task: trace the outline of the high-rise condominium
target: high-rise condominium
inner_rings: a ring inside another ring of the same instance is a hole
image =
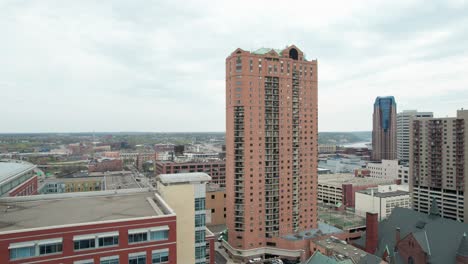
[[[386,97],[377,97],[374,104],[373,122],[372,143],[372,160],[377,161],[381,161],[382,159],[391,160],[396,159],[396,145],[396,103],[393,96]]]
[[[293,45],[280,50],[263,48],[253,52],[236,49],[226,60],[226,106],[227,112],[226,147],[227,225],[229,232],[229,243],[234,249],[251,250],[266,247],[280,249],[288,248],[292,250],[298,247],[281,238],[286,235],[317,227],[316,189],[317,183],[317,60],[306,60],[304,53]]]
[[[413,209],[422,212],[429,212],[432,198],[436,198],[440,211],[442,217],[458,220],[464,222],[468,217],[468,203],[466,202],[468,193],[466,187],[468,184],[468,155],[468,132],[466,131],[468,119],[468,110],[458,110],[457,117],[443,118],[417,118],[412,121],[410,140],[410,189],[413,194]]]
[[[409,142],[410,136],[410,123],[413,118],[418,117],[433,117],[433,112],[419,112],[415,110],[405,110],[397,114],[397,159],[404,162],[409,162],[409,150],[410,146]]]

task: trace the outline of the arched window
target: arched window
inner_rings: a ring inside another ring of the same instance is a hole
[[[409,257],[408,258],[408,264],[414,264],[415,263],[413,257],[411,256]]]
[[[290,49],[289,54],[289,58],[292,58],[294,60],[298,60],[298,52],[295,48],[291,48],[293,49]]]

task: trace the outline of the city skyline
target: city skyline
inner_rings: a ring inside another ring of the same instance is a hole
[[[390,3],[354,1],[336,9],[337,3],[330,1],[317,4],[295,1],[287,5],[268,5],[266,1],[225,3],[161,1],[150,4],[145,2],[128,4],[115,1],[109,4],[86,1],[63,3],[54,1],[26,2],[7,1],[0,4],[3,13],[0,17],[0,33],[6,41],[0,43],[3,64],[0,68],[2,100],[0,111],[6,113],[0,125],[0,133],[110,131],[159,131],[224,131],[225,124],[224,87],[225,55],[239,47],[252,51],[259,47],[277,48],[295,44],[308,52],[308,59],[319,59],[319,131],[370,131],[372,127],[372,102],[376,96],[393,95],[398,102],[399,110],[414,109],[433,112],[436,117],[450,116],[454,110],[468,105],[468,77],[463,73],[468,64],[466,28],[468,4],[464,1],[399,1]],[[279,17],[289,21],[280,27],[272,26]],[[377,15],[374,10],[386,10]]]

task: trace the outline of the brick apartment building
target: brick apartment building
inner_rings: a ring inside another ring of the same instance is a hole
[[[123,170],[123,162],[121,159],[101,158],[99,159],[95,159],[90,161],[88,165],[88,172],[100,172],[115,171],[119,171]]]
[[[186,173],[190,172],[202,172],[206,173],[211,176],[212,180],[211,183],[217,184],[221,187],[225,187],[226,177],[226,165],[225,161],[215,160],[217,161],[195,162],[185,162],[181,163],[168,161],[157,161],[155,167],[155,175],[166,174]]]
[[[238,48],[226,58],[226,182],[227,226],[229,234],[230,255],[243,258],[255,256],[261,251],[275,252],[279,255],[286,254],[300,257],[303,250],[310,255],[310,250],[305,243],[283,239],[287,235],[318,228],[317,217],[317,193],[315,187],[317,183],[317,60],[307,60],[304,53],[297,46],[292,45],[280,50],[264,48],[251,52]]]

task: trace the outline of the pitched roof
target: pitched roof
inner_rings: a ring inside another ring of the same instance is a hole
[[[269,53],[271,51],[272,51],[276,52],[280,57],[281,55],[282,50],[280,49],[265,48],[261,48],[259,49],[258,49],[252,52],[254,54],[263,55]]]
[[[395,208],[390,216],[386,219],[380,222],[378,228],[378,247],[375,255],[382,256],[386,246],[390,251],[390,256],[395,257],[394,251],[396,239],[395,232],[396,228],[400,227],[400,233],[402,238],[410,234],[412,234],[421,246],[429,254],[429,259],[432,264],[443,263],[454,263],[459,248],[463,242],[463,234],[468,231],[468,224],[440,217],[419,212],[404,208]],[[356,244],[363,248],[365,244],[366,235],[364,233],[362,237],[356,241]],[[462,253],[468,253],[468,245],[463,245]],[[426,223],[423,225],[420,223]]]
[[[368,254],[364,257],[360,259],[359,264],[378,264],[382,262],[382,259],[374,255]]]
[[[425,230],[421,230],[413,233],[413,237],[417,240],[420,246],[421,246],[425,253],[426,253],[431,256],[431,252],[429,242],[427,236],[427,234]]]
[[[457,252],[457,254],[461,256],[465,256],[468,257],[468,239],[466,237],[466,233],[464,233],[459,245]]]
[[[432,199],[432,200],[429,214],[434,217],[436,216],[440,216],[440,213],[437,202],[435,198]]]
[[[352,261],[348,259],[344,260],[338,260],[333,257],[329,257],[324,255],[318,251],[314,251],[316,252],[303,264],[353,264],[353,262]]]

